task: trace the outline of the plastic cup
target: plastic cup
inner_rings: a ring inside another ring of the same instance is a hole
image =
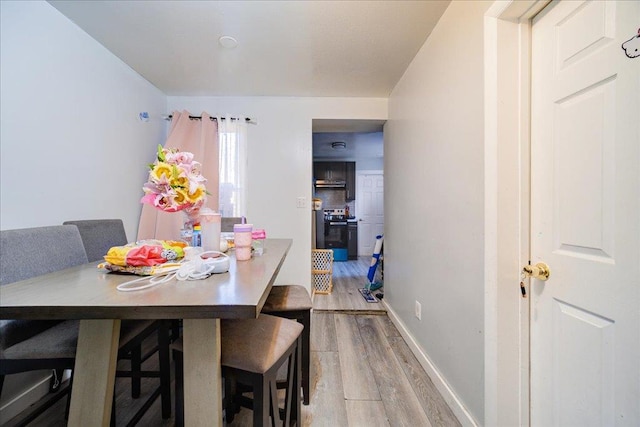
[[[205,251],[220,251],[221,216],[221,214],[216,212],[209,208],[202,208],[200,211],[200,218],[201,232],[202,246]]]
[[[239,261],[249,260],[251,257],[252,235],[252,224],[234,224],[234,239],[236,255],[236,259]]]

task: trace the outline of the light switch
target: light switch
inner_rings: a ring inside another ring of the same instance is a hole
[[[306,208],[306,198],[304,197],[297,197],[296,203],[296,207],[299,208]]]

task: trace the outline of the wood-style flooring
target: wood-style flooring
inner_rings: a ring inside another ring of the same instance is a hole
[[[358,260],[343,262],[334,262],[332,279],[333,287],[331,294],[315,294],[313,298],[313,304],[314,310],[319,311],[358,313],[386,313],[386,310],[381,302],[368,303],[362,296],[359,290],[365,287],[368,283],[367,275],[370,265],[371,257],[359,257]],[[376,277],[373,281],[381,281],[381,272],[379,266],[376,271]],[[371,293],[375,294],[384,293],[384,287]]]
[[[380,303],[366,303],[357,289],[365,283],[369,263],[362,260],[335,264],[334,286],[332,295],[315,295],[311,329],[311,353],[312,365],[311,404],[303,407],[302,426],[353,427],[398,426],[459,426],[460,424],[389,318]],[[141,399],[132,400],[129,396],[129,379],[118,379],[116,383],[117,425],[124,425],[153,386],[155,380],[144,379]],[[30,425],[36,427],[55,427],[64,425],[64,399]],[[162,421],[158,399],[137,425],[145,427],[174,426],[174,418]],[[251,426],[251,411],[243,409],[229,426]],[[152,359],[145,363],[156,365],[156,360]],[[366,305],[359,304],[358,298],[362,300]]]

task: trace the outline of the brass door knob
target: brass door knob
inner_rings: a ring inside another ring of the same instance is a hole
[[[535,265],[528,265],[524,266],[522,272],[525,277],[532,277],[532,278],[544,281],[548,280],[550,274],[550,270],[547,264],[543,263],[544,262],[540,262]]]

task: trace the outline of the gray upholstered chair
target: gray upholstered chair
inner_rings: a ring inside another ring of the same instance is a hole
[[[0,320],[0,393],[6,375],[35,370],[51,370],[73,369],[78,335],[79,322],[75,320],[59,321],[37,320]],[[73,225],[43,227],[0,231],[0,285],[3,285],[83,264],[87,262],[87,258],[78,228]],[[156,326],[136,322],[128,324],[122,321],[119,355],[131,353],[131,348],[140,347],[140,338],[157,330]],[[69,392],[69,386],[62,391],[50,396],[20,421],[26,423],[31,421],[58,400]],[[161,357],[161,365],[169,366],[168,343],[167,333],[159,334],[159,340],[164,338],[163,345],[167,349],[166,357]],[[170,417],[170,394],[166,404],[163,404],[163,417]],[[160,380],[170,392],[169,377]],[[138,376],[143,373],[120,373],[126,376]]]
[[[119,376],[131,376],[131,394],[132,398],[139,398],[141,391],[141,377],[150,376],[160,376],[160,384],[155,393],[161,394],[163,413],[163,418],[170,416],[170,380],[169,343],[164,341],[167,338],[158,336],[158,345],[143,354],[142,349],[142,341],[154,334],[167,334],[168,321],[134,320],[124,320],[121,325],[121,329],[128,331],[139,331],[133,342],[137,345],[127,345],[126,350],[121,347],[118,358],[130,360],[131,368],[130,372],[119,371]],[[65,221],[63,225],[73,225],[78,228],[89,263],[102,260],[112,246],[125,246],[128,242],[122,219],[93,219],[91,220],[73,220]],[[142,363],[159,351],[160,363],[160,372],[142,373]]]
[[[253,410],[253,426],[258,427],[270,425],[301,426],[300,359],[300,337],[303,329],[302,325],[292,320],[261,314],[255,319],[222,319],[221,324],[221,361],[225,390],[225,400],[223,404],[227,423],[231,423],[236,412],[243,406]],[[184,426],[183,403],[183,379],[182,338],[172,344],[176,371],[175,378],[176,426]],[[278,370],[286,364],[287,370],[287,385],[283,408],[278,407],[277,381]],[[246,397],[241,394],[245,390],[252,393],[252,397]],[[270,414],[273,418],[269,424]]]
[[[3,387],[5,375],[35,370],[51,369],[59,371],[73,368],[77,338],[77,322],[40,320],[0,320],[0,394]],[[75,226],[52,226],[26,229],[0,231],[0,285],[3,285],[86,263],[87,259],[79,232]],[[50,396],[25,419],[33,419],[66,394],[68,389]]]
[[[126,234],[123,223],[121,219],[97,219],[95,220],[81,220],[65,221],[63,225],[75,225],[79,230],[88,260],[90,262],[101,260],[111,247],[124,245],[128,243]]]

